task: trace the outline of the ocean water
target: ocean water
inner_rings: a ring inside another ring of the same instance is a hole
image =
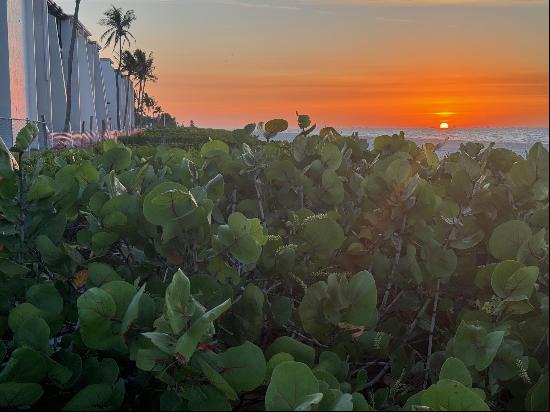
[[[415,141],[420,145],[428,142],[436,144],[446,141],[445,145],[441,148],[440,153],[446,153],[453,152],[458,150],[461,143],[470,141],[482,143],[486,145],[494,142],[496,146],[512,150],[519,154],[524,155],[534,143],[541,142],[548,148],[549,144],[549,128],[453,128],[445,130],[433,128],[342,128],[337,130],[344,135],[349,135],[357,131],[360,137],[371,141],[378,136],[386,134],[389,135],[398,134],[403,130],[406,138]],[[276,139],[283,140],[292,140],[297,133],[297,131],[281,133]]]

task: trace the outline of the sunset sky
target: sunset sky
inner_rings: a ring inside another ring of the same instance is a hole
[[[295,110],[310,114],[319,126],[352,127],[436,127],[446,120],[452,127],[517,126],[548,127],[548,29],[548,0],[92,0],[82,0],[81,19],[97,40],[103,30],[97,23],[102,13],[113,3],[125,9],[134,8],[138,19],[132,29],[137,41],[133,46],[154,52],[159,81],[149,89],[164,109],[186,124],[193,119],[198,126],[240,127],[247,123],[283,117],[295,124]],[[74,0],[55,0],[69,14],[73,14]]]

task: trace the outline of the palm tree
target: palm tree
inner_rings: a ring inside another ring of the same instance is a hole
[[[143,94],[142,101],[143,99],[142,105],[147,109],[147,113],[148,113],[157,106],[157,101],[153,98],[155,97],[150,96],[145,92],[143,92]]]
[[[137,76],[139,69],[139,65],[133,54],[129,51],[123,51],[122,60],[122,65],[121,70],[125,73],[128,78],[129,86],[135,89],[135,86],[132,80],[137,80]],[[128,115],[128,101],[129,97],[130,87],[127,87],[126,90],[125,107],[124,120],[123,124],[125,129]]]
[[[113,50],[118,49],[118,74],[121,73],[123,57],[123,50],[125,46],[129,46],[131,42],[130,38],[135,39],[130,30],[132,24],[136,19],[134,10],[123,11],[123,9],[113,6],[104,13],[104,17],[100,20],[99,24],[107,28],[100,38],[108,48],[112,43]],[[120,94],[119,77],[117,74],[116,79],[117,107],[117,121],[118,129],[121,130],[120,113]]]
[[[151,53],[147,54],[144,50],[138,49],[132,52],[128,51],[124,51],[123,56],[123,70],[137,82],[137,89],[136,100],[137,106],[136,110],[143,116],[144,97],[147,82],[150,81],[154,82],[158,79],[154,72],[155,70],[153,54]]]
[[[139,49],[137,49],[134,53],[137,65],[137,78],[139,82],[138,103],[138,109],[143,115],[143,108],[144,102],[143,98],[145,94],[146,86],[148,81],[154,82],[157,80],[157,76],[154,74],[155,70],[153,54],[151,53],[147,54],[147,53]]]
[[[69,50],[68,59],[67,85],[66,87],[67,99],[66,114],[64,128],[64,132],[69,132],[70,128],[71,113],[72,105],[72,86],[73,64],[74,55],[77,32],[78,23],[79,17],[79,13],[81,0],[76,0],[75,7],[75,11],[73,17],[73,23],[70,46]]]

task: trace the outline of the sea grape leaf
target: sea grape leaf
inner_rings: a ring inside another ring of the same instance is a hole
[[[47,374],[49,369],[48,358],[35,350],[27,347],[22,347],[14,350],[11,355],[0,374],[0,382],[11,381],[25,383],[25,382],[34,383],[40,382]]]
[[[78,298],[77,305],[81,323],[80,333],[85,344],[92,349],[103,350],[109,349],[114,342],[114,338],[112,331],[113,325],[111,319],[115,316],[117,308],[113,297],[107,292],[101,289],[96,288],[92,288]]]
[[[191,212],[196,205],[196,201],[184,185],[174,182],[163,182],[153,188],[145,197],[143,201],[143,214],[148,221],[155,225],[162,225],[170,223],[175,219]]]
[[[45,175],[41,175],[36,178],[31,186],[27,195],[27,200],[32,202],[33,201],[42,200],[47,198],[51,196],[55,193],[54,184],[54,180],[50,177]]]
[[[528,224],[519,220],[511,220],[504,223],[495,228],[489,240],[488,248],[492,256],[499,260],[511,260],[516,259],[518,252],[525,241],[529,240],[532,236],[532,232]]]
[[[115,270],[109,265],[103,263],[97,262],[93,262],[88,265],[88,274],[89,276],[88,281],[90,285],[94,286],[99,287],[105,284],[114,281],[118,281],[122,279]]]
[[[12,410],[31,406],[37,402],[42,396],[44,392],[41,386],[35,383],[26,383],[7,382],[3,383],[0,383],[0,408],[7,410]]]
[[[14,344],[20,347],[25,346],[31,348],[43,353],[47,354],[49,347],[50,328],[44,319],[40,318],[28,318],[17,330],[14,336]]]
[[[222,375],[235,391],[239,392],[248,391],[252,391],[262,384],[265,378],[267,369],[266,361],[262,351],[258,346],[246,341],[243,345],[231,348],[218,356],[218,358],[224,371]]]
[[[215,369],[202,359],[199,359],[199,364],[203,373],[212,385],[222,392],[230,401],[234,401],[238,399],[238,395],[232,387]]]
[[[490,411],[489,407],[485,403],[476,393],[459,382],[447,379],[444,379],[426,389],[421,398],[422,405],[431,408],[431,410],[464,411]]]
[[[13,333],[17,333],[18,329],[28,320],[33,318],[37,318],[42,316],[42,311],[35,306],[30,303],[26,302],[18,305],[10,311],[8,319],[8,324]]]
[[[205,159],[210,159],[218,156],[225,155],[229,155],[229,148],[226,143],[218,140],[212,140],[202,146],[200,153],[201,157]]]
[[[43,283],[34,285],[27,290],[26,297],[27,301],[41,310],[41,312],[45,319],[49,321],[58,315],[63,311],[63,298],[55,287],[50,284]]]
[[[349,282],[348,289],[346,292],[347,298],[349,302],[349,309],[346,315],[346,322],[353,325],[360,326],[367,326],[371,320],[377,305],[377,292],[375,280],[370,272],[364,271],[355,274]]]
[[[113,395],[113,390],[110,385],[102,384],[93,384],[85,387],[72,397],[62,410],[70,411],[83,410],[102,410],[108,405],[112,395]]]
[[[472,386],[472,377],[465,364],[458,358],[450,357],[444,363],[440,371],[439,378],[441,380],[445,379],[452,380],[462,383],[465,386],[471,388]]]
[[[181,333],[184,328],[187,324],[189,317],[193,315],[193,306],[189,304],[190,296],[190,281],[180,269],[174,275],[171,282],[166,290],[165,299],[167,317],[173,332],[177,334]]]
[[[27,274],[30,270],[27,267],[3,258],[0,258],[0,273],[5,274],[9,276],[19,276]]]
[[[340,166],[342,162],[343,158],[342,154],[338,146],[332,143],[327,143],[322,147],[321,152],[321,159],[326,166],[328,170],[336,171]]]
[[[129,305],[136,293],[136,289],[134,285],[124,281],[114,281],[103,285],[99,288],[110,294],[115,304],[116,308],[114,317],[118,320],[122,320],[124,316]]]
[[[454,356],[458,358],[464,362],[466,366],[473,366],[479,371],[485,370],[493,362],[502,342],[505,331],[495,331],[488,333],[486,329],[481,325],[472,323],[467,323],[463,321],[458,328],[454,339],[453,346]]]
[[[211,331],[213,331],[213,322],[231,307],[231,300],[226,300],[226,301],[202,315],[202,316],[194,321],[189,328],[178,340],[176,344],[176,355],[181,359],[188,361],[192,356],[201,340]]]
[[[518,301],[530,297],[539,274],[539,268],[535,266],[531,266],[525,267],[518,262],[514,261],[503,261],[496,266],[491,277],[491,285],[496,295],[509,301]]]
[[[412,169],[409,161],[404,159],[396,159],[390,163],[388,167],[385,172],[385,179],[388,184],[392,187],[404,187],[410,178],[412,174]]]
[[[129,167],[131,163],[131,151],[127,147],[121,146],[116,146],[104,152],[104,153],[101,159],[101,162],[106,171],[109,171],[113,170],[117,172],[125,169]]]
[[[274,369],[265,397],[265,406],[267,411],[291,411],[300,406],[304,411],[313,404],[320,402],[322,395],[319,398],[319,383],[312,372],[307,365],[299,362],[283,362]]]
[[[306,219],[304,223],[303,237],[309,248],[315,251],[316,254],[322,256],[327,256],[333,253],[343,244],[345,236],[342,228],[336,221],[325,215],[318,215]]]
[[[38,135],[39,134],[39,130],[35,122],[30,122],[19,131],[16,137],[16,142],[13,150],[19,153],[25,152],[31,145]]]
[[[139,314],[139,307],[141,299],[145,290],[145,283],[140,289],[133,297],[129,305],[128,306],[121,323],[121,328],[120,332],[123,337],[126,342],[127,340],[127,335],[132,329],[138,318]]]
[[[315,361],[316,354],[314,348],[287,336],[281,336],[274,341],[267,349],[265,352],[266,359],[272,359],[276,354],[285,353],[290,355],[298,362],[300,362],[312,367]]]

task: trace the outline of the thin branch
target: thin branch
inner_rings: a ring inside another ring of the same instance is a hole
[[[433,344],[433,337],[435,326],[439,299],[440,289],[440,280],[437,280],[436,291],[434,298],[434,302],[431,321],[427,355],[426,362],[424,381],[424,386],[423,384],[424,390],[427,386],[427,383],[429,378],[429,374]]]
[[[381,371],[370,381],[366,384],[365,389],[370,388],[376,385],[386,374],[390,368],[390,364],[388,362]]]
[[[259,186],[259,182],[257,178],[254,178],[254,184],[256,191],[258,203],[259,208],[260,218],[262,222],[265,222],[265,216],[262,199],[261,191]]]
[[[381,310],[384,310],[386,304],[389,297],[390,291],[393,285],[393,280],[398,267],[402,249],[403,241],[403,234],[405,230],[407,221],[407,214],[403,218],[402,224],[397,243],[396,253],[394,259],[391,272],[389,278],[389,282],[386,288],[382,302],[381,306]]]
[[[390,309],[401,297],[403,295],[405,291],[403,290],[402,289],[388,306],[386,306],[386,307],[381,314],[380,317],[384,316]]]

